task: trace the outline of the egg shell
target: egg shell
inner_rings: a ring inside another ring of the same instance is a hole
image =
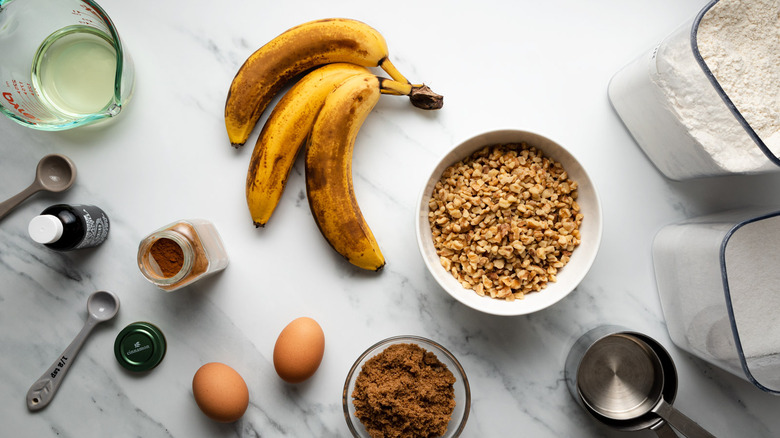
[[[195,400],[198,406],[205,415],[215,421],[226,423],[234,422],[243,416],[248,406],[249,396],[247,385],[239,373],[229,366],[222,363],[212,362],[204,365],[198,369],[193,378],[192,389]]]
[[[311,377],[317,370],[323,358],[325,341],[323,330],[315,320],[307,317],[301,317],[290,322],[280,333],[275,344],[273,355],[273,361],[276,372],[283,380],[289,383],[300,383]]]

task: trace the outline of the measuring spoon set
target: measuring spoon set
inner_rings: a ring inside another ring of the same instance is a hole
[[[26,397],[28,409],[32,411],[41,410],[51,402],[78,353],[92,331],[98,324],[112,319],[118,312],[120,304],[118,297],[113,292],[103,291],[98,291],[91,294],[87,301],[87,313],[88,317],[82,329],[71,343],[55,361],[51,366],[29,389]],[[76,180],[77,172],[75,165],[68,157],[60,154],[50,154],[43,157],[37,164],[34,182],[23,190],[0,204],[0,220],[24,201],[36,193],[43,191],[54,193],[62,192],[70,188]]]

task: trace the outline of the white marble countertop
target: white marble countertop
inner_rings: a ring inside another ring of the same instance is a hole
[[[12,196],[31,182],[38,159],[48,153],[64,153],[74,160],[80,173],[75,187],[61,195],[36,195],[0,222],[0,435],[10,437],[233,437],[343,437],[349,434],[342,414],[341,395],[346,372],[360,353],[374,342],[396,334],[419,334],[444,344],[461,360],[471,382],[473,405],[463,437],[527,436],[532,437],[627,436],[594,423],[570,397],[563,379],[563,363],[573,339],[599,324],[621,324],[654,337],[670,350],[678,368],[680,385],[675,406],[718,436],[776,437],[780,428],[780,400],[676,348],[667,335],[656,289],[649,246],[660,226],[691,216],[751,205],[780,205],[780,175],[725,178],[679,183],[664,179],[642,153],[609,105],[606,84],[619,68],[654,45],[705,5],[705,0],[411,2],[378,5],[360,1],[309,2],[167,2],[103,0],[101,4],[115,22],[136,64],[136,94],[120,118],[108,126],[54,133],[36,131],[0,119],[0,199]],[[379,275],[360,272],[335,254],[320,235],[305,200],[302,160],[298,161],[280,205],[267,228],[254,229],[245,205],[244,182],[251,148],[230,148],[222,120],[226,91],[239,65],[252,51],[292,25],[327,16],[354,17],[370,24],[385,34],[394,64],[409,77],[445,95],[445,107],[436,113],[415,110],[403,99],[383,99],[362,129],[355,152],[355,189],[361,206],[389,262]],[[457,141],[496,127],[534,131],[560,142],[580,158],[600,192],[604,216],[603,243],[592,269],[574,293],[548,309],[527,317],[496,317],[476,312],[451,299],[427,273],[415,243],[414,205],[429,168]],[[138,242],[151,231],[176,219],[209,218],[219,230],[232,261],[223,273],[168,295],[142,279],[135,262]],[[100,248],[57,254],[31,241],[25,232],[28,220],[48,205],[59,202],[99,204],[113,220],[110,237]],[[26,411],[24,394],[82,327],[88,294],[99,289],[113,290],[122,300],[118,317],[93,331],[51,405],[37,414]],[[276,336],[289,321],[303,315],[317,319],[326,333],[326,355],[315,377],[300,385],[284,384],[275,374],[271,358]],[[191,394],[191,380],[197,368],[214,360],[234,367],[249,384],[250,406],[244,418],[233,424],[216,424],[200,413]],[[125,325],[143,319],[160,327],[168,340],[168,354],[158,368],[140,377],[123,371],[113,357],[113,339]]]

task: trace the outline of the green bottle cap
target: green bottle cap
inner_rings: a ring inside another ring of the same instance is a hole
[[[166,351],[166,342],[163,333],[153,324],[146,322],[135,322],[124,328],[118,335],[115,341],[114,350],[117,361],[125,368],[131,371],[138,372],[148,371],[154,368],[161,362],[165,355]]]

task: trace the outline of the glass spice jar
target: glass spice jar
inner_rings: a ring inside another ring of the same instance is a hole
[[[177,221],[155,231],[142,240],[139,246],[137,259],[140,270],[149,281],[165,291],[172,291],[188,285],[204,277],[222,270],[228,265],[228,257],[221,239],[215,227],[211,222],[201,219]]]

